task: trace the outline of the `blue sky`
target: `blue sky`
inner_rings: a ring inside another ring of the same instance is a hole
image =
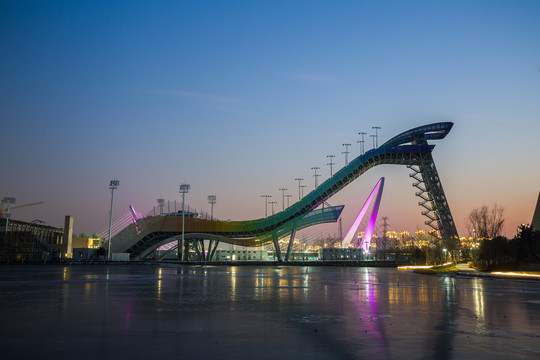
[[[179,199],[178,185],[185,181],[193,185],[187,200],[193,207],[209,210],[206,198],[211,193],[217,194],[216,217],[242,220],[264,217],[264,201],[259,195],[268,193],[281,202],[279,188],[285,187],[295,196],[298,176],[309,180],[306,185],[314,186],[311,167],[320,166],[323,177],[329,174],[326,155],[335,153],[338,168],[344,164],[342,143],[353,143],[351,156],[358,156],[358,131],[372,132],[371,126],[381,126],[380,143],[410,128],[441,120],[456,123],[448,138],[438,143],[433,154],[460,234],[465,235],[464,219],[473,208],[496,203],[506,209],[506,234],[512,237],[519,222],[530,222],[540,187],[540,21],[540,1],[168,1],[3,1],[0,5],[0,111],[2,142],[0,196],[14,196],[19,204],[43,200],[46,204],[16,211],[15,218],[44,221],[61,227],[64,215],[74,215],[76,232],[101,232],[108,225],[109,179],[116,176],[121,182],[115,198],[115,214],[123,214],[131,203],[142,213],[151,210],[156,198]],[[407,169],[383,165],[368,172],[330,202],[347,204],[344,218],[353,218],[379,177],[387,177],[380,213],[389,216],[391,225],[408,229],[425,228]]]

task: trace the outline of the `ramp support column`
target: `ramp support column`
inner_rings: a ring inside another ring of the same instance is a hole
[[[279,245],[278,239],[275,235],[275,237],[273,237],[274,248],[275,250],[276,256],[278,260],[278,262],[283,262],[281,252]]]
[[[294,227],[291,233],[289,243],[287,249],[286,258],[285,256],[285,261],[290,261],[290,257],[294,240],[296,232],[296,230]]]

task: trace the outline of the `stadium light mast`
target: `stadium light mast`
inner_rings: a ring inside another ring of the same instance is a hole
[[[3,202],[5,205],[6,203],[6,212],[5,217],[6,219],[5,238],[7,242],[7,234],[9,225],[10,213],[9,211],[11,206],[16,202],[16,198],[12,197],[4,197]]]
[[[271,201],[269,202],[271,205],[272,211],[272,215],[274,215],[274,204],[278,204],[277,203],[276,201]]]
[[[216,203],[217,198],[216,195],[209,195],[208,198],[209,204],[211,204],[211,220],[213,220],[213,208]]]
[[[304,188],[308,187],[306,185],[302,185],[301,187],[301,191],[302,199],[304,196]]]
[[[285,196],[284,191],[288,190],[285,188],[281,188],[278,190],[282,191],[282,210],[283,212],[285,208],[284,206],[284,202]]]
[[[190,184],[185,184],[185,183],[180,185],[179,189],[179,193],[183,194],[182,195],[182,224],[181,245],[181,261],[185,260],[184,246],[185,224],[185,194],[189,192],[190,188]]]
[[[330,167],[330,177],[332,177],[333,176],[332,167],[335,163],[332,162],[334,161],[332,161],[335,156],[336,155],[327,155],[328,158],[330,158],[330,162],[326,165],[329,165]]]
[[[357,141],[357,143],[360,143],[361,147],[360,155],[364,155],[365,151],[364,150],[364,135],[368,134],[365,132],[360,132],[357,134],[361,135],[361,140]]]
[[[294,180],[299,182],[299,202],[301,199],[301,181],[305,180],[302,178],[294,178],[296,179]]]
[[[344,143],[344,144],[341,145],[344,146],[345,146],[345,151],[341,153],[344,154],[345,154],[345,165],[348,165],[348,155],[350,152],[348,151],[348,147],[352,145],[348,143]]]
[[[267,212],[268,198],[273,197],[270,195],[262,195],[260,196],[265,198],[265,217],[266,219],[268,215]]]
[[[289,199],[293,196],[290,194],[286,194],[285,196],[287,199],[287,205],[288,203],[287,207],[289,207]]]
[[[160,209],[160,216],[163,216],[163,212],[164,204],[165,200],[161,198],[159,199],[157,199],[158,206]]]
[[[375,129],[375,136],[376,146],[374,147],[378,148],[378,130],[382,128],[378,126],[373,126],[372,129]]]
[[[375,143],[375,139],[376,135],[370,135],[370,136],[373,140],[373,149],[375,149],[376,148]]]
[[[119,180],[115,179],[111,179],[113,180],[110,180],[109,188],[111,191],[111,203],[110,212],[109,227],[109,231],[108,236],[109,234],[108,245],[108,259],[110,262],[112,258],[111,255],[111,246],[112,238],[111,240],[112,226],[113,202],[114,198],[114,190],[118,189],[119,184]]]
[[[313,167],[310,169],[314,170],[314,175],[313,175],[315,179],[315,190],[318,186],[318,177],[322,175],[318,174],[317,175],[317,170],[321,168],[318,167]]]

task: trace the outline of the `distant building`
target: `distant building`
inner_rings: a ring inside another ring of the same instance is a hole
[[[75,248],[79,248],[98,249],[104,242],[104,240],[99,237],[87,237],[84,236],[80,237],[73,237],[72,242],[74,250]]]
[[[255,250],[235,249],[232,250],[217,250],[214,260],[219,261],[235,261],[239,260],[246,261],[268,261],[268,250]]]
[[[201,215],[198,213],[197,212],[185,211],[184,213],[184,217],[186,218],[201,219]],[[182,216],[182,211],[180,210],[176,212],[169,213],[163,214],[166,216]]]
[[[61,228],[45,225],[41,223],[29,222],[9,219],[9,223],[6,218],[0,218],[0,260],[5,261],[31,261],[54,260],[64,258],[70,258],[72,253],[70,233]],[[70,222],[72,225],[72,217],[69,217]]]
[[[94,259],[98,256],[96,251],[101,247],[104,242],[103,238],[97,237],[80,236],[80,237],[72,237],[73,255],[73,260],[83,260]]]
[[[363,253],[362,249],[350,248],[320,248],[318,250],[319,260],[336,261],[348,261],[363,260]]]

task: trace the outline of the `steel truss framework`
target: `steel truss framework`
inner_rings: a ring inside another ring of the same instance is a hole
[[[354,159],[302,199],[284,210],[266,218],[248,221],[235,221],[229,222],[192,219],[186,218],[185,236],[188,241],[201,239],[221,241],[231,244],[247,246],[257,246],[273,242],[279,259],[281,255],[277,240],[285,236],[291,236],[285,259],[289,257],[295,232],[304,227],[326,222],[337,221],[343,207],[316,209],[322,204],[371,168],[383,164],[404,165],[414,170],[412,176],[416,181],[413,185],[420,190],[417,194],[422,200],[419,204],[426,210],[422,212],[428,218],[427,224],[436,230],[450,250],[455,248],[458,242],[457,231],[431,154],[435,145],[428,144],[428,140],[442,140],[449,132],[454,124],[448,122],[425,125],[409,130],[398,135],[377,148],[370,150]],[[169,241],[179,234],[181,222],[177,218],[169,216],[155,216],[137,220],[137,230],[133,224],[113,238],[114,252],[129,252],[133,258],[143,258],[152,252],[165,241]]]

